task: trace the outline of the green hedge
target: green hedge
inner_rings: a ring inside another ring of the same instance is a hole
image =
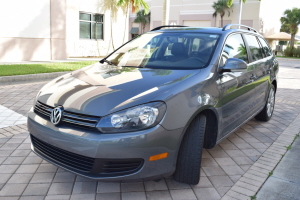
[[[284,52],[284,56],[289,57],[300,57],[300,48],[294,48],[293,50],[289,47],[288,47],[284,50],[283,54]]]

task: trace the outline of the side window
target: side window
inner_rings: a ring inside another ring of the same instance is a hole
[[[248,63],[248,59],[247,50],[245,44],[241,35],[239,34],[235,34],[228,37],[223,50],[221,60],[220,66],[224,66],[228,58],[237,58],[243,60],[247,63]]]
[[[263,58],[263,54],[262,49],[257,40],[255,36],[251,35],[246,35],[246,34],[244,35],[248,44],[250,51],[251,57],[253,62],[259,60]]]
[[[259,37],[258,37],[260,42],[267,57],[272,55],[272,51],[269,47],[265,40]]]

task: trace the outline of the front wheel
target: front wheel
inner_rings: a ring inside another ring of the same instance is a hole
[[[200,177],[200,172],[202,153],[204,137],[205,133],[206,121],[206,117],[203,115],[198,115],[192,122],[188,128],[183,138],[177,160],[176,170],[173,175],[174,180],[179,182],[191,184],[195,185],[199,183]]]
[[[271,84],[269,94],[265,107],[263,109],[259,114],[255,116],[256,119],[262,121],[269,121],[271,118],[274,110],[275,102],[275,88],[273,84]]]

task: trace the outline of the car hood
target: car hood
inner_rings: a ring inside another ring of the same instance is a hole
[[[161,93],[169,91],[168,89],[194,75],[200,71],[199,69],[195,70],[180,70],[158,69],[141,68],[119,67],[110,66],[97,63],[79,70],[75,71],[68,75],[55,79],[43,87],[38,96],[38,101],[53,107],[59,106],[63,106],[65,110],[78,113],[97,116],[103,116],[133,106],[149,102]]]

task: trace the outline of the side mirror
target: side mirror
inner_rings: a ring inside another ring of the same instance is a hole
[[[228,58],[224,66],[219,69],[220,74],[221,73],[226,72],[231,72],[233,70],[243,70],[247,69],[247,63],[244,61],[240,59],[234,58]]]

